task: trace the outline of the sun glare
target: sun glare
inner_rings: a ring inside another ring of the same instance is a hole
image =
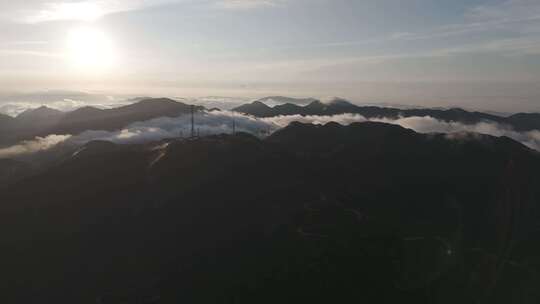
[[[70,61],[74,67],[84,72],[101,72],[109,70],[113,67],[116,62],[116,52],[113,44],[111,40],[104,32],[97,29],[89,28],[80,28],[70,31],[68,38],[68,44]]]

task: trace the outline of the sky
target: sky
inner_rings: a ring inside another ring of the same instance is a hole
[[[540,0],[532,0],[264,0],[28,0],[22,1],[0,0],[0,95],[7,96],[22,93],[63,90],[120,94],[191,97],[196,96],[216,96],[261,97],[267,95],[284,95],[300,97],[340,96],[356,102],[381,102],[430,106],[455,106],[504,112],[540,111]]]

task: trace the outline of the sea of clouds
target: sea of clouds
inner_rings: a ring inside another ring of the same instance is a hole
[[[84,101],[68,99],[65,99],[60,101],[46,102],[10,102],[0,103],[0,114],[3,114],[15,117],[25,111],[38,108],[42,106],[46,106],[50,108],[66,112],[72,111],[86,106],[90,106],[102,109],[108,109],[112,108],[119,107],[129,104],[129,102],[107,102],[95,103],[97,102],[89,103]]]
[[[471,132],[497,136],[505,136],[513,139],[533,149],[540,151],[540,130],[525,132],[518,132],[507,126],[492,122],[483,122],[475,124],[466,124],[455,122],[446,122],[428,116],[422,117],[412,117],[393,119],[384,118],[368,119],[358,114],[344,114],[329,116],[303,116],[297,115],[279,116],[268,118],[258,118],[229,111],[213,111],[199,113],[195,116],[196,126],[196,132],[202,136],[215,134],[232,133],[233,123],[237,131],[248,132],[260,137],[264,137],[294,121],[305,123],[320,124],[335,122],[345,125],[357,122],[374,121],[398,125],[422,133],[444,133],[451,134],[467,132]],[[163,117],[141,122],[134,123],[120,130],[112,132],[95,130],[87,131],[77,135],[51,135],[20,143],[11,147],[0,149],[0,158],[4,158],[46,150],[62,142],[78,145],[82,145],[93,140],[104,140],[121,144],[144,143],[168,138],[185,137],[189,136],[191,131],[191,119],[189,114],[174,118]]]
[[[74,98],[57,98],[53,96],[49,98],[41,96],[37,96],[31,95],[27,97],[19,97],[14,100],[4,100],[0,94],[0,114],[3,114],[15,117],[25,111],[35,109],[44,106],[65,112],[71,111],[88,106],[104,109],[114,108],[124,106],[151,97],[122,96],[118,97],[110,96],[96,96],[92,95],[72,96]],[[209,109],[216,108],[228,110],[254,100],[250,98],[222,97],[218,96],[214,97],[209,97],[185,98],[177,97],[173,99],[175,100],[189,104],[201,105]]]

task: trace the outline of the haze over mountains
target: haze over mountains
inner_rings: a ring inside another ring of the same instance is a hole
[[[343,99],[335,99],[325,102],[312,99],[298,99],[274,96],[232,108],[233,112],[221,111],[216,108],[207,109],[202,106],[196,106],[195,111],[205,123],[198,126],[206,134],[231,133],[232,123],[236,119],[240,130],[258,135],[267,134],[285,126],[294,121],[300,121],[308,123],[323,123],[334,121],[345,124],[370,120],[397,124],[424,133],[434,132],[445,133],[469,131],[501,136],[508,136],[533,148],[540,150],[540,114],[530,113],[520,113],[505,117],[479,112],[472,112],[457,108],[447,109],[434,109],[414,108],[400,109],[395,107],[357,106]],[[62,112],[44,106],[26,111],[15,117],[0,115],[0,149],[5,148],[38,138],[45,138],[50,135],[74,136],[91,131],[93,135],[80,140],[84,142],[94,139],[108,139],[116,136],[111,132],[124,131],[129,132],[131,124],[136,124],[135,130],[142,139],[145,131],[160,130],[160,135],[155,132],[150,138],[159,139],[178,136],[182,132],[187,134],[189,127],[179,123],[189,124],[189,120],[170,120],[173,118],[188,114],[192,111],[189,104],[165,98],[157,99],[137,99],[131,104],[111,109],[102,109],[86,106],[70,112]],[[263,102],[277,104],[270,107]],[[162,122],[154,120],[164,118]]]
[[[540,0],[22,0],[0,0],[0,304],[455,304],[538,304],[540,295]]]
[[[4,126],[0,131],[0,145],[12,144],[21,140],[26,140],[31,139],[37,136],[45,136],[51,134],[78,134],[88,130],[116,130],[138,121],[143,121],[159,117],[173,117],[189,113],[191,110],[190,106],[167,99],[148,99],[129,105],[112,109],[100,109],[92,107],[83,107],[70,112],[63,112],[45,107],[44,106],[36,109],[28,110],[20,114],[16,118],[11,119],[4,115],[0,117],[0,123]],[[202,107],[196,107],[197,112]]]
[[[282,115],[300,115],[304,116],[309,115],[334,115],[350,113],[359,114],[367,118],[387,118],[394,119],[400,117],[422,117],[429,116],[441,120],[449,122],[458,122],[467,124],[471,124],[488,121],[505,124],[509,125],[518,131],[540,130],[540,113],[524,113],[514,114],[508,117],[504,117],[480,112],[471,112],[459,108],[445,109],[405,109],[371,106],[358,106],[351,103],[346,100],[338,98],[325,103],[315,100],[306,105],[299,105],[291,103],[280,104],[272,107],[260,100],[232,109],[235,111],[259,117],[270,117]]]
[[[2,303],[230,303],[276,303],[285,296],[297,303],[361,302],[398,303],[510,303],[520,299],[533,303],[540,299],[538,292],[540,221],[540,153],[506,136],[493,136],[473,132],[483,126],[507,126],[507,133],[526,144],[536,132],[536,114],[517,114],[507,118],[459,109],[404,109],[356,106],[342,99],[325,102],[306,100],[269,107],[259,100],[228,111],[195,107],[194,118],[198,136],[191,137],[191,105],[164,98],[147,99],[113,109],[82,108],[68,113],[42,107],[22,113],[16,117],[0,116],[2,147],[0,151],[0,232],[4,245],[0,256]],[[444,132],[428,133],[441,124],[448,127]]]
[[[16,181],[47,168],[83,145],[94,140],[110,141],[123,144],[147,143],[179,137],[189,137],[191,126],[191,105],[165,98],[138,99],[132,104],[112,109],[100,109],[92,107],[83,107],[70,112],[64,112],[43,106],[35,109],[28,110],[15,117],[0,115],[0,158],[4,161],[0,164],[0,168],[4,171],[0,179],[5,183]],[[302,99],[274,96],[248,103],[233,109],[232,112],[193,106],[197,134],[204,136],[215,134],[233,134],[233,130],[247,132],[259,137],[264,137],[294,122],[312,123],[322,125],[332,122],[348,125],[353,123],[373,121],[394,124],[423,133],[463,134],[470,133],[479,133],[511,138],[531,148],[540,150],[540,115],[533,113],[520,113],[505,117],[479,112],[472,112],[461,109],[405,109],[370,106],[358,106],[342,99],[335,99],[324,102],[312,99]],[[275,103],[275,106],[269,106],[263,102]]]

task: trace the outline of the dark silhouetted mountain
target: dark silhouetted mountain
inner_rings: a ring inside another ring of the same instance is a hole
[[[23,112],[17,116],[17,119],[29,122],[39,120],[37,121],[56,119],[64,115],[64,113],[58,110],[52,109],[45,106],[41,106],[41,107],[34,109],[27,110]]]
[[[503,117],[487,113],[467,111],[459,108],[445,109],[403,109],[372,106],[357,106],[343,99],[337,98],[329,102],[325,103],[316,100],[305,106],[300,106],[291,104],[287,104],[271,107],[259,102],[241,106],[232,110],[258,117],[269,117],[283,115],[333,115],[350,113],[353,114],[359,114],[369,119],[374,118],[385,118],[396,119],[400,117],[413,117],[417,116],[421,117],[428,116],[447,122],[458,122],[466,124],[473,124],[483,122],[493,122],[511,126],[519,131],[540,130],[540,114],[518,114],[507,117]]]
[[[119,146],[109,141],[105,141],[95,140],[96,141],[91,141],[87,143],[71,154],[72,158],[82,158],[97,155],[102,155],[108,153],[114,152]]]
[[[10,159],[0,159],[0,191],[3,191],[3,188],[28,176],[33,172],[33,168],[29,165],[23,162],[18,161]]]
[[[258,100],[259,102],[266,103],[272,103],[277,105],[282,104],[288,103],[298,105],[306,105],[316,100],[312,98],[295,98],[280,96],[270,96]]]
[[[0,114],[0,147],[1,147],[3,143],[11,141],[10,140],[13,136],[14,129],[16,125],[16,123],[15,119],[11,117],[6,115]]]
[[[233,109],[234,111],[259,117],[270,117],[282,115],[330,115],[329,111],[333,112],[340,111],[355,111],[357,107],[349,103],[334,103],[326,104],[314,99],[308,105],[300,105],[292,103],[287,103],[281,104],[271,107],[259,100]]]
[[[509,121],[512,126],[516,129],[520,131],[540,130],[540,113],[519,113],[514,115],[509,116],[506,120]]]
[[[269,117],[277,115],[275,110],[274,109],[259,101],[255,101],[251,103],[243,105],[232,110],[239,112],[259,117]]]
[[[325,104],[320,101],[316,100],[305,106],[305,112],[311,115],[319,115],[315,113],[323,113],[328,110],[330,105]]]
[[[353,104],[347,100],[342,98],[335,98],[331,100],[328,103],[335,106],[345,106],[350,107],[348,106],[353,106]]]
[[[399,114],[404,117],[419,116],[429,116],[445,121],[451,121],[464,123],[469,124],[477,123],[485,121],[490,121],[500,123],[505,123],[504,119],[498,116],[483,113],[479,112],[471,112],[464,110],[460,108],[451,108],[453,109],[442,110],[420,109],[412,109],[404,110]]]
[[[89,106],[85,106],[77,109],[73,111],[67,113],[63,119],[63,123],[74,123],[81,122],[90,121],[98,119],[103,116],[105,116],[104,110]]]
[[[100,109],[92,107],[86,107],[80,108],[71,112],[63,113],[43,107],[35,110],[28,111],[20,115],[15,121],[9,133],[0,137],[0,146],[3,145],[13,144],[21,140],[32,139],[36,136],[45,136],[51,134],[77,134],[89,130],[106,130],[110,131],[120,129],[132,123],[160,117],[174,117],[191,112],[191,106],[165,98],[143,100],[133,104],[113,109]],[[199,111],[204,107],[196,106],[194,110]]]
[[[404,142],[418,146],[418,140],[424,138],[424,136],[396,125],[390,125],[382,123],[373,122],[355,123],[347,127],[341,125],[337,123],[329,123],[325,125],[315,125],[293,122],[287,127],[276,132],[269,137],[267,141],[281,144],[287,149],[304,154],[309,154],[328,153],[333,151],[337,151],[348,145],[353,145],[364,144],[365,153],[374,148],[380,149],[379,145],[398,145]]]
[[[45,106],[41,106],[41,107],[34,109],[27,110],[16,117],[16,123],[19,130],[18,132],[28,133],[32,133],[36,130],[41,130],[50,128],[56,125],[65,114],[65,113],[58,110],[52,109]]]
[[[0,128],[4,128],[10,126],[14,123],[14,118],[10,117],[11,116],[5,115],[0,113]]]
[[[273,111],[277,113],[280,113],[280,115],[294,115],[300,111],[301,111],[302,107],[298,105],[289,103],[284,103],[286,104],[276,105],[273,109]]]
[[[116,130],[126,126],[134,122],[147,120],[160,117],[173,117],[185,114],[190,113],[191,109],[190,105],[183,104],[170,99],[163,98],[159,99],[153,99],[143,100],[133,104],[117,108],[104,110],[88,107],[82,108],[66,114],[56,126],[47,132],[54,134],[76,134],[88,130]],[[201,110],[201,107],[196,107],[197,111]]]
[[[101,141],[90,142],[45,171],[17,182],[0,192],[1,281],[3,303],[273,303],[285,301],[295,303],[490,303],[537,302],[540,210],[540,155],[513,140],[470,133],[424,135],[393,125],[367,122],[343,126],[335,123],[319,126],[294,123],[263,140],[246,134],[212,136],[189,140],[171,140],[139,145],[118,145]]]

